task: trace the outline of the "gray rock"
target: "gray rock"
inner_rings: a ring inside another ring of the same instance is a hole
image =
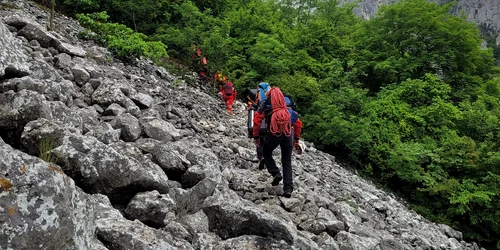
[[[217,184],[214,180],[210,179],[205,179],[199,182],[198,184],[191,188],[186,190],[187,189],[174,188],[169,191],[169,195],[175,202],[177,206],[176,209],[176,214],[181,215],[196,213],[202,209],[205,199],[211,196],[214,192]]]
[[[57,40],[53,35],[45,31],[42,27],[37,24],[29,22],[18,32],[18,36],[22,36],[24,37],[28,40],[37,40],[42,47],[47,48],[52,47],[54,44],[54,40]]]
[[[18,14],[14,14],[8,16],[4,19],[5,23],[18,29],[18,30],[23,28],[26,24],[30,22],[30,21],[28,18],[21,16]]]
[[[338,244],[340,249],[351,250],[367,250],[374,249],[380,242],[380,240],[360,236],[352,234],[348,232],[342,231],[337,234],[334,239]]]
[[[382,239],[379,246],[381,250],[403,250],[411,249],[407,246],[406,246],[399,242],[391,238],[387,238],[389,239]]]
[[[218,245],[221,240],[219,236],[218,236],[214,233],[198,233],[193,236],[192,244],[195,250],[204,250],[215,249]]]
[[[152,249],[159,250],[191,250],[193,249],[190,243],[184,240],[179,239],[175,239],[167,232],[151,228],[138,221],[130,221],[125,219],[113,218],[109,218],[105,219],[97,220],[97,235],[104,245],[112,247],[111,249],[134,250],[148,250]]]
[[[113,103],[107,107],[104,112],[104,115],[114,116],[118,116],[123,113],[125,112],[125,108],[124,108],[118,104],[114,103]],[[134,117],[136,120],[138,119]]]
[[[0,47],[0,77],[6,74],[23,75],[28,75],[29,73],[28,55],[21,50],[21,42],[17,39],[15,39],[4,24],[0,21],[0,44],[3,44]]]
[[[60,82],[64,80],[64,78],[49,64],[46,61],[42,60],[35,60],[31,62],[30,70],[30,74],[33,78],[47,80],[53,82]]]
[[[75,83],[79,86],[81,87],[82,86],[89,81],[91,76],[90,75],[83,67],[79,66],[76,66],[72,68],[72,71]]]
[[[90,196],[80,190],[72,179],[65,175],[61,168],[56,165],[28,155],[12,148],[0,139],[0,165],[1,173],[0,218],[0,223],[2,227],[0,231],[0,248],[25,250],[42,248],[49,249],[90,249],[93,244],[93,237],[95,225],[95,212],[94,203]]]
[[[58,41],[58,43],[57,41],[55,47],[59,52],[64,53],[66,53],[70,55],[81,57],[85,57],[86,55],[86,51],[80,47],[74,46],[70,44]]]
[[[140,123],[143,130],[146,135],[151,138],[162,141],[171,141],[180,138],[180,133],[178,129],[177,129],[170,123],[161,119],[155,118],[150,118],[146,117],[140,119]]]
[[[151,145],[147,151],[152,153],[154,157],[155,162],[157,162],[167,174],[178,175],[183,174],[187,170],[190,165],[191,167],[191,162],[182,154],[178,150],[173,144],[154,143],[156,144]],[[160,141],[154,140],[158,143]]]
[[[125,103],[128,98],[124,94],[119,87],[117,83],[109,79],[104,81],[97,87],[92,95],[92,103],[101,105],[106,107],[114,103],[117,103],[125,107]]]
[[[125,141],[131,142],[137,140],[142,133],[142,130],[138,119],[130,114],[126,113],[119,115],[116,119],[116,128],[120,128],[121,130],[121,138]]]
[[[170,198],[168,194],[161,194],[155,190],[154,191],[141,193],[136,194],[127,206],[125,210],[125,213],[128,218],[133,220],[137,219],[147,225],[155,227],[164,227],[167,225],[165,219],[168,213],[175,211],[176,204],[175,204],[174,200]]]
[[[142,93],[138,93],[130,97],[130,98],[139,108],[144,109],[151,108],[154,103],[154,99],[150,96],[146,94]]]
[[[271,238],[262,237],[253,235],[244,235],[219,242],[216,246],[217,249],[225,250],[240,249],[260,249],[264,247],[268,249],[283,250],[293,250],[298,249],[288,244],[282,240],[278,240]]]
[[[91,193],[101,193],[106,194],[113,199],[126,199],[134,193],[141,191],[151,190],[168,191],[168,179],[158,166],[149,164],[141,164],[136,159],[132,159],[119,153],[113,148],[104,144],[93,137],[67,133],[63,135],[62,142],[57,141],[54,145],[54,150],[60,157],[58,162],[66,173],[73,178],[78,180],[81,187]],[[54,133],[53,137],[61,136]],[[43,125],[39,130],[43,131]]]
[[[295,239],[293,226],[280,220],[276,217],[266,213],[247,202],[243,201],[239,201],[238,197],[233,191],[225,191],[222,193],[217,191],[205,201],[203,210],[209,219],[210,228],[219,236],[223,239],[233,238],[244,235],[256,235],[273,238],[279,240],[283,240],[289,244],[293,244]]]
[[[313,219],[310,219],[303,222],[298,225],[299,229],[305,230],[312,233],[317,235],[325,231],[326,230],[326,226],[318,221]]]
[[[169,221],[167,224],[162,230],[168,232],[173,236],[177,238],[183,239],[187,241],[192,241],[192,236],[189,232],[189,231],[185,229],[181,223],[174,221]]]
[[[72,61],[71,56],[65,53],[60,53],[54,57],[55,61],[55,66],[58,68],[62,69],[67,68],[71,68],[74,64]]]
[[[201,233],[209,233],[209,230],[210,231],[208,218],[202,210],[199,211],[193,214],[187,214],[179,218],[181,222],[191,235],[193,235]]]
[[[12,91],[0,94],[0,128],[3,132],[3,138],[8,143],[16,145],[24,127],[29,122],[35,120],[41,117],[48,117],[50,113],[49,105],[45,101],[45,97],[35,92],[27,90],[23,90],[16,93]]]
[[[323,249],[336,250],[340,250],[339,246],[338,245],[334,239],[328,234],[325,232],[322,233],[314,237],[315,242]]]

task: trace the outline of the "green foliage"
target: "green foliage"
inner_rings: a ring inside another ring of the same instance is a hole
[[[181,3],[170,5],[173,13],[171,17],[163,23],[159,25],[153,37],[154,40],[160,41],[168,47],[168,54],[179,59],[186,64],[190,64],[192,51],[191,45],[194,43],[202,49],[203,55],[208,58],[209,66],[214,71],[221,65],[225,58],[218,58],[219,51],[216,49],[226,47],[224,43],[226,28],[221,21],[216,19],[208,14],[209,10],[202,12],[190,1],[186,1]],[[176,16],[176,20],[169,20]]]
[[[107,23],[108,17],[109,17],[106,12],[98,12],[100,13],[86,14],[81,14],[77,15],[80,24],[90,30],[91,32],[87,31],[83,36],[106,45],[121,59],[129,60],[140,57],[145,57],[157,61],[168,57],[165,47],[165,45],[160,42],[147,41],[148,37],[143,34],[135,32],[124,25],[112,23]]]
[[[270,35],[259,33],[255,39],[255,45],[248,50],[250,55],[249,62],[252,66],[252,68],[258,71],[263,75],[274,75],[285,72],[290,72],[287,64],[290,53],[284,44],[279,41],[277,37]]]
[[[319,86],[315,79],[302,73],[297,72],[292,75],[286,74],[278,75],[269,77],[266,81],[270,83],[274,86],[278,86],[286,93],[292,96],[297,105],[299,113],[303,114],[310,113],[313,103],[317,97],[320,93]]]
[[[98,9],[100,5],[100,1],[98,0],[55,0],[57,6],[61,6],[61,8],[65,8],[69,10],[73,9],[73,14],[76,9],[80,12],[85,11],[93,11]]]
[[[494,192],[488,191],[488,188],[482,184],[477,184],[475,180],[465,179],[460,187],[459,192],[454,193],[450,198],[450,202],[454,207],[454,213],[462,215],[471,210],[471,207],[475,204],[481,206],[490,205],[492,196],[498,195]]]
[[[486,153],[491,149],[498,150],[496,141],[498,100],[491,96],[483,94],[472,105],[464,102],[458,107],[451,98],[451,87],[435,75],[427,74],[420,79],[403,81],[399,84],[385,87],[374,97],[368,97],[366,92],[351,86],[341,86],[338,92],[322,95],[314,104],[310,114],[305,115],[305,137],[320,145],[332,145],[339,149],[346,149],[351,160],[362,166],[365,172],[411,199],[418,211],[435,220],[449,223],[461,213],[477,216],[484,221],[482,215],[478,214],[478,204],[487,207],[496,202],[498,192],[473,189],[469,183],[463,181],[473,176],[480,180],[500,162],[499,154]],[[498,93],[497,84],[488,81],[475,92],[494,95]],[[473,236],[477,240],[486,240],[482,236],[491,228]],[[472,225],[470,231],[480,232],[470,220],[463,225]],[[494,224],[497,219],[492,218],[488,222]],[[480,188],[484,181],[477,181]]]
[[[167,57],[167,55],[164,44],[160,42],[147,42],[143,41],[148,38],[143,34],[139,33],[133,33],[125,39],[119,37],[113,36],[109,36],[108,47],[109,48],[116,52],[116,55],[121,58],[137,58],[143,56],[157,61],[163,58]]]
[[[452,5],[448,4],[443,6],[423,0],[407,0],[388,6],[382,6],[377,16],[364,24],[357,34],[357,48],[361,51],[358,65],[362,73],[358,76],[365,86],[376,92],[384,85],[401,82],[409,78],[417,79],[428,73],[435,73],[457,91],[477,84],[477,77],[484,77],[488,69],[492,64],[491,50],[482,50],[480,46],[481,41],[477,27],[472,23],[467,22],[463,17],[453,16],[449,11]]]

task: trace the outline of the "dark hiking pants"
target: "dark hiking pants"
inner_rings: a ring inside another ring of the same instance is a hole
[[[283,178],[284,190],[293,190],[293,179],[292,172],[291,159],[293,143],[293,139],[291,135],[287,137],[286,135],[282,134],[279,136],[275,136],[269,133],[265,136],[263,151],[263,155],[268,171],[273,177],[280,173],[280,171],[275,162],[272,156],[273,151],[280,145],[281,151],[282,164],[283,172]]]
[[[259,146],[257,148],[257,157],[259,161],[262,160],[263,156],[263,152],[264,138],[266,137],[262,136],[260,137],[259,138],[259,142],[260,140]]]

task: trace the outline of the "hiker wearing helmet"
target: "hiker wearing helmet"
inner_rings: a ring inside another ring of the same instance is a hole
[[[272,185],[276,187],[283,179],[283,197],[290,198],[293,191],[293,176],[291,162],[291,158],[294,142],[297,143],[300,137],[302,128],[302,123],[297,112],[287,107],[284,95],[278,87],[272,87],[266,94],[266,100],[260,103],[254,116],[254,123],[253,130],[254,142],[257,147],[260,145],[259,133],[259,129],[264,119],[267,125],[267,133],[264,140],[263,151],[263,157],[268,171],[273,177]],[[273,150],[280,146],[283,175],[281,173],[272,156]]]
[[[237,94],[233,85],[232,82],[229,81],[225,83],[224,87],[219,90],[219,94],[222,98],[225,103],[227,110],[228,114],[232,114],[232,108],[233,102]]]
[[[217,88],[218,86],[219,91],[223,91],[222,90],[224,86],[227,81],[227,77],[224,75],[223,74],[222,69],[217,70],[217,71],[215,75],[215,80]]]

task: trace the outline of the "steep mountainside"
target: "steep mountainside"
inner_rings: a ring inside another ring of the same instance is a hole
[[[478,250],[477,244],[464,241],[461,233],[447,226],[430,222],[409,209],[395,197],[340,166],[331,155],[318,151],[309,142],[305,155],[293,156],[295,190],[291,198],[281,197],[282,186],[270,186],[271,177],[266,171],[258,171],[254,146],[246,136],[246,106],[238,101],[232,116],[227,114],[221,101],[208,93],[205,86],[190,86],[164,69],[143,60],[129,66],[115,60],[107,50],[91,42],[78,39],[76,34],[83,30],[75,21],[63,16],[56,16],[56,31],[47,31],[47,13],[31,2],[23,0],[2,0],[0,6],[0,250],[76,250],[268,249],[389,250],[437,249]],[[279,150],[275,156],[279,163]]]

